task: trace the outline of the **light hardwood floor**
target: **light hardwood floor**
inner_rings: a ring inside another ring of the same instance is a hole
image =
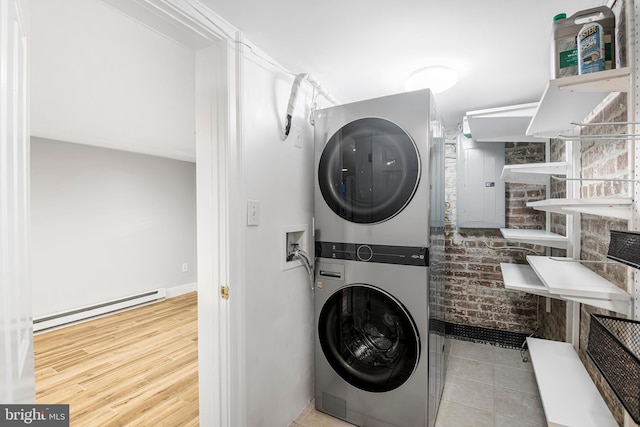
[[[36,372],[36,398],[38,404],[70,404],[70,425],[74,427],[119,426],[152,426],[181,427],[198,426],[197,294],[194,292],[154,304],[115,314],[58,330],[39,334],[34,337]]]

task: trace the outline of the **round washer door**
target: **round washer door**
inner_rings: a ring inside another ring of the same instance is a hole
[[[396,124],[382,118],[363,118],[345,125],[330,138],[323,151],[319,162],[318,181],[322,196],[331,210],[344,219],[356,223],[370,224],[385,221],[402,211],[412,198],[417,188],[420,177],[420,162],[418,149],[410,136]]]
[[[361,284],[353,284],[340,289],[330,296],[320,312],[318,324],[318,336],[323,353],[331,366],[346,382],[360,389],[371,392],[385,392],[395,389],[407,381],[414,371],[418,363],[420,354],[420,340],[416,326],[410,315],[401,303],[388,293],[369,285]]]

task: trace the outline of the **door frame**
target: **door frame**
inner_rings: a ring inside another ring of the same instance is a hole
[[[196,53],[196,76],[198,91],[196,102],[196,175],[198,270],[199,387],[200,425],[216,427],[245,426],[244,356],[242,286],[241,257],[244,238],[238,215],[229,215],[242,206],[242,151],[241,124],[239,119],[241,75],[241,33],[197,0],[102,0],[142,23],[146,24],[162,33],[158,26],[166,28],[168,37],[191,43]],[[11,396],[5,396],[10,402],[35,400],[35,380],[32,366],[22,377],[21,382],[27,385],[24,398],[13,395],[17,386],[13,380],[0,374]],[[25,124],[25,155],[22,169],[17,172],[25,176],[24,191],[18,195],[27,203],[29,198],[28,177],[28,147],[29,127]],[[231,300],[234,305],[232,310],[229,301],[220,297],[220,286],[230,286],[234,282],[238,289]],[[16,291],[12,286],[20,286],[12,280],[5,281],[3,276],[0,287],[3,293]],[[12,0],[10,4],[22,5],[25,17],[29,14],[29,0]],[[24,248],[23,259],[19,262],[22,267],[29,263],[28,248]],[[28,72],[25,67],[20,74],[28,88]],[[28,350],[32,352],[33,336],[29,334]],[[15,367],[11,366],[1,373],[12,375]],[[28,242],[25,237],[16,240],[16,244]],[[7,67],[16,65],[9,60],[3,62]],[[3,327],[7,326],[7,319],[0,316]],[[14,109],[6,108],[4,113],[15,113]],[[28,205],[23,213],[28,217]],[[29,312],[27,325],[31,325]],[[21,344],[17,350],[23,353]],[[22,366],[14,371],[23,371]]]
[[[244,239],[237,213],[242,204],[242,146],[240,113],[242,34],[198,0],[102,0],[134,19],[192,48],[196,57],[196,178],[198,325],[199,414],[201,427],[244,427],[246,423],[244,379],[243,300],[241,296],[242,271],[239,267]],[[221,294],[222,287],[231,288],[233,283],[232,299],[224,299]]]
[[[35,393],[30,274],[30,205],[29,90],[29,56],[28,52],[29,22],[28,0],[10,0],[0,2],[0,404],[27,404],[35,401]]]

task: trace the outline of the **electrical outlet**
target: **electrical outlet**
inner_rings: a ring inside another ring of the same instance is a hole
[[[183,263],[182,266],[182,272],[184,273],[188,272],[188,263]]]

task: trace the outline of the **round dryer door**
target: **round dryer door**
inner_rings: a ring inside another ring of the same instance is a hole
[[[323,151],[319,162],[318,179],[320,190],[327,205],[337,214],[344,219],[356,223],[370,224],[384,221],[398,214],[409,202],[415,193],[420,177],[420,162],[418,149],[410,136],[397,125],[387,120],[378,118],[365,118],[351,122],[340,129],[330,138]]]
[[[400,386],[409,379],[418,364],[420,353],[420,341],[415,323],[402,304],[389,294],[370,285],[356,284],[341,288],[329,298],[322,308],[318,322],[318,337],[324,354],[332,368],[348,383],[363,390],[371,392],[384,392],[392,390]]]

